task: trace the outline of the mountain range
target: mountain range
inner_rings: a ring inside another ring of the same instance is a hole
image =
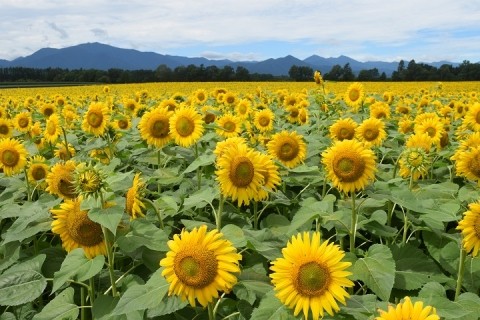
[[[376,61],[360,62],[344,55],[334,58],[326,58],[314,55],[302,60],[290,55],[280,58],[272,58],[262,61],[247,61],[213,60],[202,57],[187,57],[161,54],[152,52],[142,52],[137,50],[120,48],[100,43],[99,42],[81,44],[60,49],[52,48],[43,48],[26,57],[20,57],[10,61],[0,59],[0,68],[15,67],[46,68],[83,69],[90,69],[107,70],[113,68],[128,70],[138,70],[143,69],[152,70],[163,64],[172,69],[181,66],[195,65],[214,66],[221,68],[228,65],[235,69],[239,66],[245,67],[251,73],[271,74],[275,76],[287,75],[292,65],[309,67],[315,70],[319,70],[323,74],[329,72],[334,65],[343,66],[348,63],[356,75],[361,70],[377,68],[380,73],[385,72],[386,76],[391,76],[392,72],[397,70],[398,62],[390,62]],[[458,67],[459,63],[444,61],[426,63],[436,67],[446,64]]]

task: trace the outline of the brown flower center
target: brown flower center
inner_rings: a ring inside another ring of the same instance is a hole
[[[336,157],[333,162],[333,170],[335,174],[341,182],[353,182],[358,180],[363,174],[365,170],[365,163],[363,159],[359,157],[352,155],[348,155],[344,156]]]
[[[88,217],[87,211],[76,211],[69,213],[68,226],[68,232],[71,238],[77,243],[83,246],[87,246],[89,247],[97,245],[103,242],[103,235],[101,227],[98,223],[91,221]]]
[[[375,140],[378,136],[379,134],[379,130],[376,128],[369,128],[365,130],[363,136],[366,141],[371,141]]]
[[[208,114],[205,114],[204,118],[204,122],[207,124],[211,123],[215,121],[216,117],[215,115],[211,113],[206,113]]]
[[[177,253],[174,259],[174,271],[179,280],[186,285],[198,289],[204,288],[213,282],[217,274],[218,264],[215,254],[212,251],[202,247],[193,247],[191,248],[185,249]]]
[[[248,157],[242,156],[241,157],[237,157],[232,161],[231,168],[229,175],[230,181],[237,187],[245,187],[250,184],[254,177],[254,167],[251,161]]]
[[[476,177],[480,178],[480,153],[477,152],[471,159],[469,163],[469,169],[473,175],[474,174]]]
[[[258,123],[263,127],[267,127],[270,123],[270,118],[266,116],[263,116],[259,118]]]
[[[354,102],[358,100],[360,97],[360,93],[358,89],[353,89],[349,91],[349,99]]]
[[[0,126],[0,134],[3,135],[7,135],[9,132],[10,131],[8,126],[4,124],[3,124],[1,125]]]
[[[330,274],[328,269],[320,264],[314,261],[301,265],[293,281],[294,286],[301,295],[310,297],[317,296],[321,295],[328,287],[330,283]]]
[[[280,145],[278,149],[277,155],[279,160],[284,161],[288,161],[292,160],[296,158],[299,152],[299,146],[297,141],[290,137],[284,137],[284,140]]]
[[[187,137],[191,135],[194,131],[195,127],[195,125],[194,121],[190,118],[183,116],[182,116],[177,119],[175,127],[178,134],[183,137]]]
[[[18,151],[14,150],[12,150],[6,149],[2,154],[2,164],[7,167],[14,167],[18,163],[20,159],[20,155]]]
[[[29,123],[29,119],[27,117],[23,117],[18,120],[18,125],[20,128],[24,128],[28,127]]]
[[[103,114],[100,112],[89,112],[87,116],[87,121],[90,126],[94,128],[96,128],[100,127],[103,121]]]
[[[426,133],[432,138],[434,137],[436,133],[436,129],[433,127],[429,127],[426,129]]]
[[[127,129],[128,127],[128,120],[124,119],[121,119],[117,121],[118,127],[121,129]]]
[[[47,173],[44,167],[40,165],[35,165],[37,166],[32,167],[30,173],[31,171],[31,175],[35,181],[38,181],[43,179],[46,177]]]
[[[344,127],[339,130],[339,135],[338,137],[340,141],[345,140],[351,140],[354,136],[355,131],[349,128]]]
[[[150,133],[153,137],[158,138],[164,138],[168,136],[169,134],[169,127],[168,120],[166,119],[160,119],[156,121],[155,121],[151,127]]]
[[[60,180],[57,187],[58,187],[58,191],[64,196],[68,198],[72,199],[76,197],[75,188],[72,182],[69,181],[65,179],[60,179]]]
[[[236,126],[235,122],[231,121],[228,121],[224,123],[223,127],[225,131],[230,132],[234,132],[236,130]]]

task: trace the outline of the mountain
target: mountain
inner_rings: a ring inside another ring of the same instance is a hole
[[[399,62],[388,62],[376,61],[360,62],[349,57],[342,55],[336,58],[326,58],[314,55],[302,60],[290,55],[280,58],[272,58],[262,61],[246,61],[234,62],[230,60],[212,60],[201,57],[188,57],[167,55],[151,52],[143,52],[136,50],[119,48],[95,42],[96,43],[87,43],[60,49],[50,48],[43,48],[28,56],[19,58],[9,61],[0,59],[0,67],[62,68],[67,69],[92,69],[107,70],[113,68],[128,70],[134,70],[145,69],[152,70],[163,64],[172,69],[181,66],[195,65],[214,66],[221,68],[228,66],[235,68],[241,66],[253,73],[271,74],[275,76],[288,75],[288,71],[293,65],[309,67],[320,71],[324,74],[330,71],[334,65],[344,66],[348,62],[356,75],[360,70],[377,68],[380,73],[385,72],[388,77],[396,70]],[[438,67],[444,64],[451,64],[458,67],[458,63],[444,61],[428,64]]]

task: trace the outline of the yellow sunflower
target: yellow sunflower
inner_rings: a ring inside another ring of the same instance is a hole
[[[165,258],[160,261],[160,266],[164,267],[162,274],[170,284],[169,289],[169,295],[173,295],[180,296],[181,300],[188,300],[191,306],[195,306],[195,299],[205,308],[215,298],[219,297],[219,291],[229,293],[237,281],[236,274],[240,273],[239,262],[242,258],[230,241],[224,239],[223,234],[215,229],[207,232],[207,227],[204,225],[198,228],[194,228],[191,232],[182,229],[181,235],[175,234],[172,240],[167,243],[170,249],[167,253]]]
[[[455,162],[457,174],[480,184],[480,146],[476,146],[458,155],[456,163]]]
[[[383,102],[376,102],[369,106],[370,110],[370,117],[372,118],[376,118],[380,119],[384,118],[386,119],[390,118],[390,107],[387,103]]]
[[[304,125],[308,124],[309,120],[309,112],[307,108],[301,108],[299,111],[298,122],[299,124]]]
[[[281,179],[278,170],[278,168],[273,159],[270,155],[261,154],[261,157],[263,157],[266,159],[262,161],[264,165],[260,170],[260,172],[263,176],[263,184],[259,189],[254,200],[258,201],[262,201],[268,199],[269,193],[275,190],[281,183]]]
[[[250,115],[251,107],[251,103],[250,101],[246,99],[243,99],[239,101],[235,107],[235,111],[236,115],[242,119],[246,119]]]
[[[202,104],[206,102],[208,98],[208,92],[204,89],[198,89],[194,91],[192,95],[193,95],[193,100],[196,102],[194,103]]]
[[[365,92],[364,87],[361,83],[357,82],[354,82],[348,87],[344,95],[344,99],[345,103],[355,111],[359,108],[363,101],[365,97]]]
[[[480,103],[474,103],[465,114],[463,122],[467,124],[473,131],[480,131]]]
[[[242,144],[246,146],[247,144],[245,139],[241,137],[231,137],[233,138],[228,138],[225,140],[217,142],[216,146],[213,152],[217,157],[217,158],[222,156],[225,150],[228,150],[228,148]]]
[[[179,105],[175,99],[176,98],[169,98],[171,99],[166,99],[161,101],[158,107],[161,108],[165,109],[165,108],[169,111],[175,111],[179,106]]]
[[[314,320],[323,318],[325,310],[331,316],[340,310],[337,301],[345,305],[349,295],[345,288],[353,287],[354,283],[347,278],[353,273],[346,270],[352,263],[343,261],[345,254],[336,244],[321,240],[319,232],[314,232],[312,236],[307,232],[293,236],[282,251],[283,256],[273,261],[271,267],[272,273],[270,274],[276,295],[283,304],[294,310],[295,317],[302,311],[305,319],[309,319],[310,311]]]
[[[142,139],[146,141],[148,145],[154,146],[160,148],[167,144],[171,140],[171,136],[169,128],[169,120],[173,113],[167,109],[157,107],[144,114],[141,119],[138,126]]]
[[[48,185],[46,191],[50,193],[58,196],[64,199],[71,199],[76,197],[75,187],[73,183],[74,179],[74,173],[76,168],[76,164],[74,160],[69,160],[65,162],[59,162],[52,166],[46,178],[46,180]]]
[[[456,149],[454,155],[450,159],[455,161],[459,158],[462,153],[468,150],[473,147],[479,146],[480,144],[480,132],[475,132],[466,136],[463,140],[459,141],[460,143],[459,147]]]
[[[368,183],[374,180],[376,169],[376,158],[372,150],[364,146],[360,141],[353,140],[336,141],[333,145],[322,153],[322,163],[324,164],[327,174],[327,178],[341,191],[346,193],[359,191],[364,189]]]
[[[25,133],[29,131],[32,124],[32,120],[30,112],[21,112],[15,116],[14,121],[15,128],[19,131],[23,133]]]
[[[290,105],[286,107],[286,111],[288,112],[287,117],[287,121],[291,123],[295,123],[298,122],[299,112],[300,114],[300,108],[296,104],[294,105]]]
[[[331,139],[336,141],[349,140],[353,139],[355,136],[355,131],[358,126],[358,125],[353,119],[349,118],[345,118],[343,119],[339,119],[334,123],[330,126],[329,130]]]
[[[316,84],[321,85],[323,84],[323,78],[320,71],[316,70],[314,73],[314,80]]]
[[[216,132],[219,135],[225,138],[235,137],[239,135],[243,131],[241,126],[242,122],[241,118],[228,113],[220,117],[216,121],[217,125]]]
[[[294,131],[290,132],[286,131],[281,131],[281,132],[274,134],[271,139],[267,144],[268,151],[274,158],[279,160],[282,164],[289,168],[293,168],[295,167],[304,161],[306,157],[307,147],[306,143],[304,141],[303,136]]]
[[[23,170],[27,162],[26,160],[28,153],[24,145],[19,141],[14,138],[5,138],[0,140],[0,169],[3,169],[3,173],[7,176],[11,176]]]
[[[405,143],[405,146],[409,148],[415,147],[419,147],[424,149],[427,153],[430,152],[432,145],[432,141],[430,137],[427,133],[422,133],[424,134],[416,134],[410,135],[407,139]]]
[[[385,129],[385,125],[383,121],[379,119],[375,118],[370,118],[365,120],[357,127],[355,131],[355,135],[358,140],[362,142],[368,147],[376,146],[380,146],[387,135]]]
[[[194,144],[202,137],[204,130],[202,117],[195,109],[191,108],[181,108],[176,111],[174,115],[170,117],[169,122],[169,129],[172,136],[176,144],[184,147],[188,147]]]
[[[115,116],[115,120],[112,123],[113,128],[118,131],[123,131],[127,130],[131,128],[131,121],[130,117],[124,114],[119,114]]]
[[[462,243],[464,250],[468,253],[472,252],[472,256],[475,257],[477,256],[480,248],[480,202],[475,202],[468,205],[469,210],[465,211],[463,218],[460,220],[456,229],[460,231],[463,236]]]
[[[398,121],[398,131],[401,133],[406,134],[412,132],[413,132],[414,125],[414,121],[406,117],[405,117]]]
[[[426,177],[430,168],[431,164],[431,160],[429,154],[422,148],[416,147],[411,148],[406,148],[400,156],[399,161],[400,170],[399,173],[403,178],[407,178],[411,177],[415,181],[422,177]]]
[[[259,111],[255,112],[254,119],[254,126],[261,132],[268,132],[272,130],[273,130],[273,126],[275,117],[274,113],[268,108],[266,108]]]
[[[10,119],[0,118],[0,139],[4,138],[8,138],[12,136],[14,127]]]
[[[137,101],[133,99],[129,98],[128,99],[124,99],[123,104],[125,111],[129,114],[133,116],[136,116],[139,108],[139,105]]]
[[[243,144],[232,145],[225,149],[220,157],[217,158],[217,169],[216,173],[220,188],[221,193],[226,197],[231,197],[233,201],[237,200],[238,206],[244,204],[248,205],[253,198],[254,200],[263,183],[264,177],[261,172],[265,166],[265,159],[261,157],[259,152],[250,148]]]
[[[231,92],[226,92],[224,96],[222,102],[228,106],[235,107],[238,101],[238,99],[235,93]]]
[[[431,140],[431,143],[435,145],[439,145],[442,136],[445,131],[444,127],[442,123],[439,119],[432,118],[428,118],[414,125],[414,132],[417,134],[422,134],[427,133]]]
[[[56,106],[52,104],[43,104],[40,108],[40,112],[42,113],[45,118],[49,118],[52,115],[56,113]]]
[[[86,113],[84,114],[82,124],[82,130],[86,132],[91,133],[96,136],[100,136],[104,134],[108,124],[110,120],[110,114],[108,106],[106,104],[99,102],[94,102],[90,104],[90,105]]]
[[[27,175],[29,182],[33,183],[42,189],[46,188],[46,183],[45,178],[46,178],[50,168],[46,159],[40,155],[36,155],[32,157],[27,161]]]
[[[126,198],[126,207],[125,209],[131,220],[144,216],[145,205],[141,199],[143,196],[145,186],[145,182],[140,178],[140,173],[136,173],[133,180],[132,186],[127,192],[125,196]]]
[[[52,114],[46,121],[46,125],[44,133],[44,139],[48,142],[52,143],[52,144],[56,142],[59,137],[61,133],[61,128],[59,124],[59,118],[57,114]]]
[[[60,235],[62,242],[62,247],[68,252],[78,248],[83,248],[86,256],[91,259],[98,255],[106,255],[107,252],[103,235],[102,229],[100,224],[94,222],[88,218],[88,211],[79,209],[83,198],[79,197],[74,199],[68,199],[64,202],[60,204],[59,208],[50,210],[54,219],[51,224],[52,232]]]
[[[379,316],[374,319],[377,320],[402,320],[406,319],[427,320],[440,320],[440,317],[436,314],[436,309],[431,306],[424,306],[423,301],[418,301],[413,304],[409,297],[405,297],[403,302],[399,303],[395,306],[389,305],[387,310],[389,311],[379,310]]]
[[[65,161],[68,160],[75,155],[76,151],[73,145],[69,143],[68,144],[68,151],[63,142],[58,142],[55,147],[54,156],[60,159]]]

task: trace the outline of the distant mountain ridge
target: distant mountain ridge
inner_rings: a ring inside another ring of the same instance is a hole
[[[380,73],[385,72],[386,76],[391,76],[392,72],[397,70],[398,62],[389,62],[375,61],[361,62],[342,55],[336,58],[326,58],[314,55],[302,60],[290,55],[280,58],[272,58],[262,61],[248,61],[212,60],[202,57],[188,57],[167,55],[151,52],[142,52],[137,50],[120,48],[100,43],[99,42],[81,44],[60,49],[50,48],[43,48],[28,56],[15,59],[11,61],[0,59],[0,67],[60,68],[69,69],[90,69],[107,70],[113,68],[128,70],[138,70],[143,69],[152,70],[163,64],[172,69],[181,66],[195,65],[214,66],[221,68],[228,65],[234,68],[241,66],[246,68],[251,73],[271,74],[275,76],[287,75],[292,65],[309,67],[320,71],[324,74],[330,71],[334,65],[344,66],[348,62],[356,75],[361,70],[377,68]],[[445,63],[456,67],[459,63],[443,61],[426,64],[438,67]]]

